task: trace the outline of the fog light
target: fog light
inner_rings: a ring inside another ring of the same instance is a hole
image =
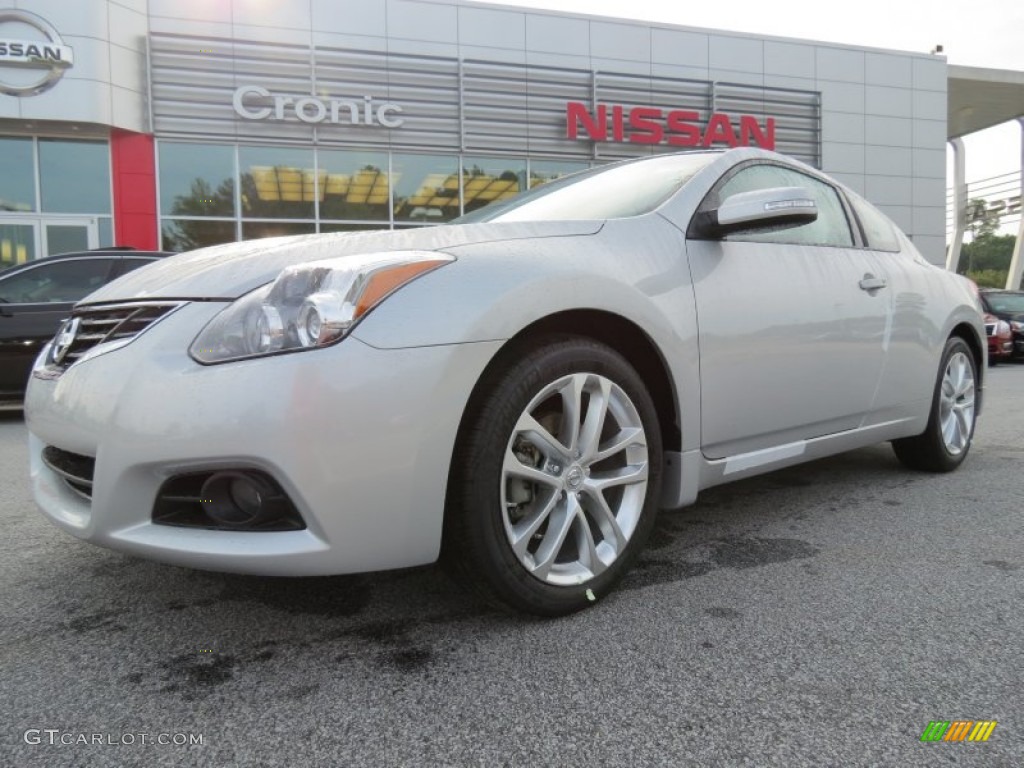
[[[242,472],[231,471],[215,473],[204,482],[201,491],[202,504],[205,514],[220,524],[228,526],[251,526],[275,520],[288,512],[287,502],[270,483],[258,475]]]

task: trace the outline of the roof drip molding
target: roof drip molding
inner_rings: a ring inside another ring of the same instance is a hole
[[[947,134],[949,139],[956,138],[992,127],[1024,115],[1024,71],[1007,70],[949,65],[948,70]]]

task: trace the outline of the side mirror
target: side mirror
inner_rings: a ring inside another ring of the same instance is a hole
[[[704,237],[719,238],[732,233],[763,230],[775,230],[794,227],[815,221],[818,214],[816,202],[808,190],[800,187],[779,187],[734,194],[726,198],[718,208],[699,215],[698,230]]]

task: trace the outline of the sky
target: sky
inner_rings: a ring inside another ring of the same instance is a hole
[[[1024,0],[857,0],[853,2],[828,2],[824,0],[729,0],[725,2],[687,2],[679,0],[481,0],[493,3],[741,32],[926,53],[941,44],[950,64],[1024,71]],[[967,182],[977,181],[1021,169],[1021,129],[1015,122],[966,137]]]

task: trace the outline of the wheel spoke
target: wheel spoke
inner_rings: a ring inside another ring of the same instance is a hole
[[[535,575],[544,579],[549,573],[564,545],[565,540],[574,522],[578,508],[578,503],[571,493],[566,498],[566,503],[557,507],[549,517],[549,523],[547,529],[534,557],[535,566],[534,571]]]
[[[959,407],[954,409],[954,414],[958,429],[958,437],[956,445],[961,450],[966,446],[967,440],[970,433],[969,415],[967,409]]]
[[[539,450],[546,458],[556,460],[564,464],[569,449],[564,445],[544,427],[529,413],[524,413],[520,418],[515,427],[515,432]]]
[[[577,550],[581,555],[582,562],[589,568],[591,575],[595,576],[604,571],[607,567],[599,556],[591,529],[585,513],[582,507],[577,506],[577,514],[574,529],[576,533]]]
[[[603,430],[608,408],[611,389],[611,382],[602,378],[599,382],[599,390],[590,394],[587,411],[579,439],[579,444],[576,448],[580,455],[580,462],[590,462],[598,452],[600,437]]]
[[[562,389],[560,393],[563,401],[563,421],[564,443],[567,447],[570,455],[574,454],[578,449],[582,414],[582,395],[587,378],[585,374],[574,374]]]
[[[503,466],[503,473],[524,479],[554,488],[560,488],[561,484],[560,479],[537,468],[525,464],[509,449],[506,454]]]
[[[534,535],[549,517],[562,498],[561,492],[555,491],[550,496],[546,503],[536,510],[527,518],[512,526],[513,537],[511,544],[517,556],[521,558],[526,554],[528,546]]]
[[[605,541],[618,553],[625,544],[626,539],[613,512],[601,492],[591,489],[587,489],[587,497],[591,503],[589,508],[592,513]]]
[[[598,474],[596,473],[589,478],[586,485],[597,492],[601,492],[611,487],[622,485],[629,485],[648,480],[648,465],[646,461],[638,464],[629,465],[620,469],[612,470]]]
[[[636,427],[623,429],[610,439],[597,451],[592,460],[593,464],[602,461],[624,450],[633,445],[646,445],[643,428]]]
[[[973,379],[967,378],[961,385],[957,392],[958,399],[973,404],[974,400],[975,384]]]

